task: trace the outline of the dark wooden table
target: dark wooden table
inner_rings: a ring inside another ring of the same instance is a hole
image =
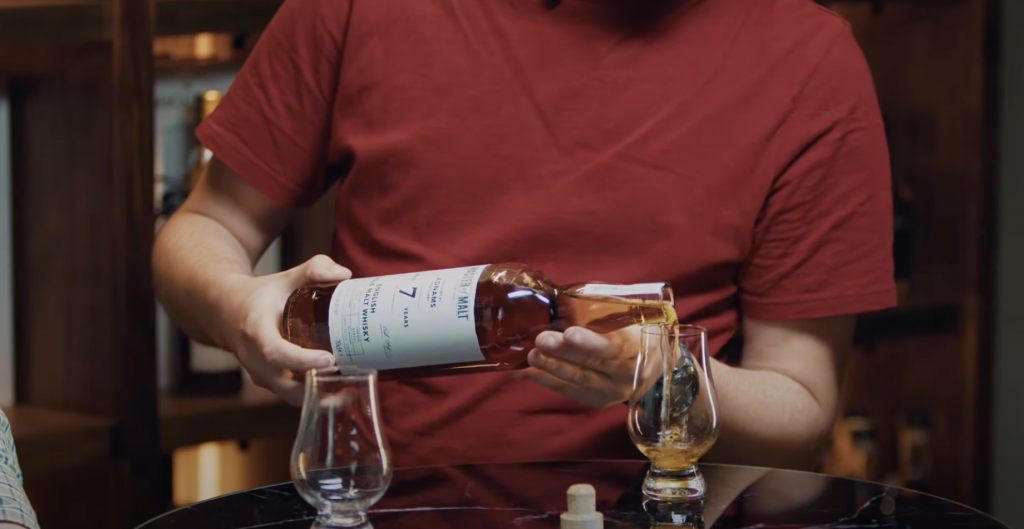
[[[397,470],[386,496],[370,510],[370,520],[375,529],[422,528],[510,529],[559,528],[559,514],[566,510],[565,490],[574,483],[589,483],[596,488],[598,509],[605,514],[605,528],[652,527],[652,519],[671,520],[671,510],[693,527],[740,528],[806,527],[843,529],[866,528],[975,528],[1006,529],[1004,525],[979,511],[926,494],[878,484],[800,472],[736,466],[705,464],[701,466],[709,492],[702,507],[668,505],[646,502],[639,488],[647,467],[646,461],[575,461],[424,467]],[[141,525],[140,529],[309,529],[315,511],[300,498],[290,482],[224,496],[175,510]]]

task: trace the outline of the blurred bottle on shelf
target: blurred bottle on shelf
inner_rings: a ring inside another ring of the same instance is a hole
[[[877,437],[874,421],[864,409],[852,408],[836,419],[833,429],[832,444],[826,456],[824,472],[830,475],[859,479],[876,479],[879,471]]]
[[[897,437],[898,447],[898,464],[900,480],[904,487],[924,492],[929,491],[933,458],[933,449],[931,435],[931,421],[928,412],[924,410],[916,409],[908,413],[899,428]]]
[[[876,425],[873,419],[864,409],[855,408],[847,411],[844,418],[854,447],[857,462],[854,478],[873,481],[878,479],[879,468],[878,461],[878,446]]]

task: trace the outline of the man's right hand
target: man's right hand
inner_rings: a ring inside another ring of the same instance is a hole
[[[252,277],[253,267],[265,250],[282,233],[292,214],[292,208],[276,203],[214,156],[205,177],[201,178],[184,203],[160,230],[156,240],[153,260],[155,285],[161,302],[180,327],[194,340],[226,350],[236,355],[255,383],[274,392],[293,405],[300,405],[303,398],[302,381],[293,379],[290,373],[333,364],[333,356],[329,352],[300,348],[281,337],[281,318],[287,298],[295,289],[315,284],[334,283],[350,278],[352,273],[328,257],[319,255],[296,267],[276,274]]]
[[[315,284],[335,283],[351,278],[351,272],[324,255],[318,255],[296,267],[279,273],[259,277],[237,276],[225,284],[222,319],[224,325],[223,346],[230,348],[258,386],[269,389],[292,405],[301,405],[303,400],[303,382],[293,378],[292,373],[334,365],[334,356],[330,352],[302,348],[284,339],[281,333],[281,319],[287,298],[295,289]]]

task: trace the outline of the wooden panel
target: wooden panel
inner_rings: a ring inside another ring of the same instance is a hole
[[[159,0],[157,7],[157,33],[161,35],[184,34],[203,32],[242,32],[259,31],[264,29],[284,0]]]
[[[987,451],[987,384],[983,384],[989,364],[990,305],[991,243],[985,241],[992,226],[991,189],[994,173],[991,151],[992,79],[991,3],[983,0],[952,0],[943,2],[887,3],[879,10],[868,3],[833,3],[831,7],[848,19],[872,69],[886,122],[895,184],[908,184],[913,195],[910,291],[905,308],[954,307],[959,317],[948,335],[880,343],[873,354],[855,357],[847,383],[848,397],[853,405],[868,408],[883,424],[882,448],[893,465],[894,421],[913,406],[928,409],[934,424],[932,439],[935,444],[935,493],[976,506],[984,506],[986,473],[984,456],[975,455]]]
[[[115,364],[116,346],[124,329],[113,325],[121,316],[114,313],[112,284],[120,280],[115,277],[115,248],[120,242],[113,238],[112,191],[112,105],[110,49],[105,45],[58,74],[43,78],[17,79],[11,82],[12,157],[16,339],[19,401],[80,413],[112,416],[115,391],[109,369]]]
[[[106,192],[111,202],[108,213],[116,219],[112,226],[114,282],[109,286],[113,295],[114,332],[118,337],[116,359],[111,371],[119,390],[115,397],[114,410],[121,427],[117,437],[128,463],[129,502],[125,507],[126,522],[136,525],[159,513],[164,506],[161,500],[161,475],[156,387],[155,295],[152,288],[151,257],[154,236],[153,165],[154,133],[153,0],[114,0],[113,39],[113,157],[112,180]]]
[[[11,424],[22,470],[29,475],[39,475],[58,470],[82,466],[104,460],[109,456],[112,421],[31,406],[17,406],[4,410]]]
[[[152,163],[153,133],[151,29],[149,2],[142,0],[118,0],[114,5],[112,44],[92,47],[64,69],[12,81],[12,151],[16,341],[19,402],[69,412],[93,415],[115,421],[112,451],[115,458],[108,493],[118,498],[112,527],[128,527],[151,516],[158,510],[159,442],[155,382],[155,303],[151,286],[149,258],[153,235]]]
[[[87,44],[52,44],[29,46],[12,46],[0,47],[0,73],[10,77],[43,76],[69,69],[73,69],[78,62],[92,60],[97,56],[102,56],[109,53],[109,43],[91,43]]]
[[[976,395],[974,406],[976,437],[973,444],[974,506],[986,512],[991,512],[992,454],[994,427],[993,414],[995,397],[994,393],[997,313],[996,291],[1001,288],[997,283],[998,272],[997,241],[998,231],[1000,156],[1000,121],[1005,111],[1002,107],[1003,23],[1003,3],[999,0],[987,0],[985,4],[984,20],[985,24],[983,45],[984,91],[982,146],[983,179],[980,183],[978,211],[977,282],[976,302],[967,307],[974,315],[966,337],[969,347],[974,347],[977,352],[974,369],[976,374],[967,392]]]
[[[108,41],[114,38],[112,0],[0,0],[0,46],[18,46],[51,43],[76,43]],[[156,32],[161,35],[184,34],[203,32],[246,32],[263,30],[284,0],[156,0]]]
[[[283,435],[293,437],[298,429],[300,408],[288,405],[270,391],[247,385],[240,395],[223,397],[186,397],[175,395],[163,395],[160,401],[161,431],[161,450],[168,453],[178,448],[210,441],[237,439],[248,439]]]
[[[0,0],[0,45],[66,42],[85,42],[110,40],[110,0]]]
[[[983,52],[984,28],[984,1],[963,0],[939,3],[888,3],[877,16],[869,3],[835,4],[831,7],[848,19],[872,69],[888,131],[894,180],[909,183],[913,193],[913,230],[910,305],[961,303],[975,285],[980,182],[985,174],[982,153],[983,113],[985,89]]]
[[[944,305],[933,307],[907,308],[897,308],[864,314],[858,316],[854,343],[859,344],[872,344],[883,341],[927,335],[935,335],[956,336],[963,330],[963,314],[959,305]]]

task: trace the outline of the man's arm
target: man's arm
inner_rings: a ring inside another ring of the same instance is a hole
[[[157,294],[171,316],[191,338],[206,344],[224,346],[228,340],[223,336],[224,326],[220,319],[219,300],[224,299],[234,280],[250,278],[256,262],[275,237],[282,231],[290,216],[288,209],[278,206],[214,157],[207,178],[202,178],[188,198],[162,228],[156,238],[153,257],[154,277]]]
[[[712,374],[718,398],[721,417],[720,436],[706,460],[782,468],[812,469],[819,465],[834,418],[841,369],[851,342],[854,319],[852,315],[830,318],[781,322],[766,322],[747,319],[744,325],[744,353],[741,365],[735,368],[713,359]],[[582,328],[567,329],[565,333],[545,332],[537,337],[537,348],[530,352],[528,359],[532,367],[512,376],[533,381],[568,397],[596,407],[607,407],[620,404],[628,398],[639,344],[637,327],[627,332],[606,337]]]
[[[706,460],[786,468],[813,469],[820,465],[834,421],[842,369],[852,341],[854,316],[841,316],[821,319],[770,322],[745,319],[743,357],[738,368],[714,361],[712,373],[718,395],[722,420],[719,439]]]
[[[349,278],[350,272],[325,256],[318,256],[293,269],[262,277],[253,277],[253,268],[259,257],[283,229],[290,216],[290,210],[275,203],[215,158],[208,173],[181,207],[162,228],[156,240],[153,257],[154,276],[157,295],[169,313],[190,337],[234,353],[258,385],[270,389],[292,404],[301,404],[301,384],[290,377],[289,370],[301,371],[333,364],[333,357],[329,352],[303,349],[283,339],[280,334],[280,320],[285,302],[294,289],[308,284],[336,282]]]

